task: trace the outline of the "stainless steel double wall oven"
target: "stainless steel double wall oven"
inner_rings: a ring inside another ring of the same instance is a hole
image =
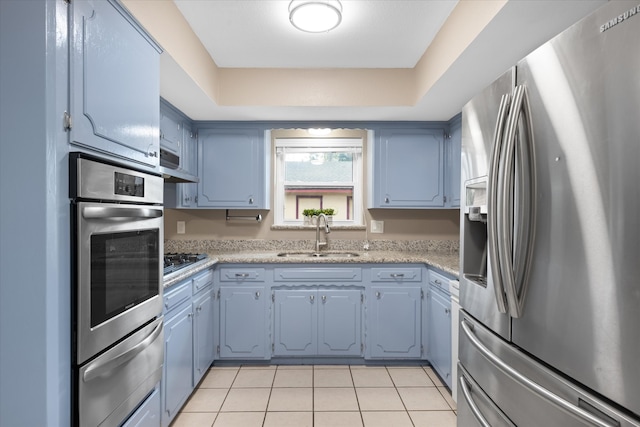
[[[70,192],[72,207],[72,271],[72,355],[74,395],[73,418],[77,426],[118,426],[144,400],[161,378],[163,359],[162,280],[163,232],[163,181],[161,177],[133,170],[81,153],[70,153]]]

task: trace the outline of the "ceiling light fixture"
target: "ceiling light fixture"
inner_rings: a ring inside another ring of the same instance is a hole
[[[340,23],[342,19],[342,6],[340,0],[292,0],[289,5],[289,18],[292,25],[302,31],[313,33],[327,32],[337,27]]]

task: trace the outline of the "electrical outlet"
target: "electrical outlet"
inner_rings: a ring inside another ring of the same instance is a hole
[[[371,222],[370,229],[371,233],[383,233],[384,231],[384,221],[379,221],[371,220]]]
[[[185,221],[177,221],[177,234],[185,234],[186,229],[185,225]]]

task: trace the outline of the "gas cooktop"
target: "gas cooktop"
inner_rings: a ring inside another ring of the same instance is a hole
[[[164,255],[164,274],[165,276],[171,273],[173,273],[179,270],[192,265],[198,262],[208,258],[207,254],[179,253],[170,253]]]

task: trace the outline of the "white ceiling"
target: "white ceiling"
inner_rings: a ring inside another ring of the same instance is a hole
[[[457,3],[457,0],[343,0],[343,21],[339,27],[328,33],[311,34],[298,31],[288,21],[288,0],[173,0],[218,67],[227,68],[413,68],[421,57]],[[607,0],[510,0],[484,30],[414,107],[328,107],[218,106],[196,85],[170,56],[163,54],[161,60],[161,95],[194,120],[269,120],[302,121],[447,120],[457,114],[469,99],[522,57],[605,2]],[[460,0],[465,1],[491,1],[487,0]]]

